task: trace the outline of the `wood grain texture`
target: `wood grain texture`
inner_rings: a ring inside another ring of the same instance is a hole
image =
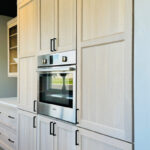
[[[18,35],[19,41],[19,57],[25,57],[34,56],[36,54],[37,42],[37,19],[36,15],[37,11],[37,4],[36,0],[31,0],[30,2],[25,5],[18,7],[18,31],[19,37]]]
[[[78,116],[79,126],[88,129],[110,136],[124,140],[129,142],[133,142],[132,135],[132,68],[132,1],[128,0],[115,1],[103,0],[78,0],[77,13],[78,19],[77,30],[77,62],[78,66],[77,73],[77,103],[79,110]]]
[[[56,27],[57,27],[56,31],[57,49],[59,52],[61,51],[76,50],[76,0],[57,0],[57,4]]]
[[[18,114],[18,134],[17,138],[18,138],[17,150],[36,150],[36,128],[33,128],[33,117],[37,116],[35,115],[34,114],[23,111],[19,111]]]
[[[37,79],[36,64],[36,58],[34,57],[27,57],[29,58],[24,58],[20,59],[19,71],[19,108],[20,108],[27,111],[32,112],[33,112],[33,104],[34,100],[37,100]]]
[[[78,136],[79,140],[79,145],[77,150],[132,150],[132,144],[131,144],[121,141],[99,134],[83,129],[79,128],[79,132]]]

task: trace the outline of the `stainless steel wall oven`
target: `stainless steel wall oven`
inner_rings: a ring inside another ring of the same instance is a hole
[[[69,122],[76,123],[76,52],[74,51],[69,51],[71,52],[67,52],[51,55],[49,55],[39,56],[38,61],[39,82],[39,92],[38,109],[38,113],[41,114],[46,115],[60,119],[64,120]]]

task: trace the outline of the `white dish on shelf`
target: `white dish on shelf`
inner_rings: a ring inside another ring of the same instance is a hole
[[[18,63],[18,58],[13,58],[16,63]]]

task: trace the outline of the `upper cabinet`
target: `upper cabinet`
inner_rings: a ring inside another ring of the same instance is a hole
[[[18,3],[18,25],[19,39],[18,37],[19,45],[19,56],[20,58],[24,57],[33,56],[36,54],[37,40],[37,34],[36,36],[37,30],[37,24],[36,20],[37,16],[37,5],[36,0],[20,0]]]
[[[7,41],[8,45],[8,77],[17,77],[17,71],[18,55],[18,51],[17,36],[17,18],[15,18],[11,20],[7,23],[7,35],[8,43]]]
[[[77,81],[77,90],[78,117],[79,126],[88,129],[113,137],[126,141],[131,142],[133,141],[132,136],[132,68],[132,0],[78,0],[78,8],[77,12],[78,31],[77,30],[78,35],[77,40],[78,38],[77,59],[78,66]]]
[[[39,2],[39,9],[38,13],[39,17],[39,54],[44,54],[54,52],[66,51],[71,50],[75,50],[76,48],[76,0],[38,0]]]

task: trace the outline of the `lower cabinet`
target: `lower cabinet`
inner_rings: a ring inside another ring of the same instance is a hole
[[[75,140],[76,127],[67,123],[65,123],[51,119],[47,118],[49,117],[38,116],[38,129],[37,127],[38,133],[38,138],[37,142],[38,146],[37,145],[37,150],[76,150],[77,148],[77,146]]]
[[[36,150],[36,115],[34,114],[23,111],[18,111],[18,139],[17,150]]]
[[[113,138],[109,137],[93,132],[89,131],[84,129],[78,128],[77,141],[78,146],[78,150],[132,150],[132,144],[130,144],[126,142],[121,141]]]

